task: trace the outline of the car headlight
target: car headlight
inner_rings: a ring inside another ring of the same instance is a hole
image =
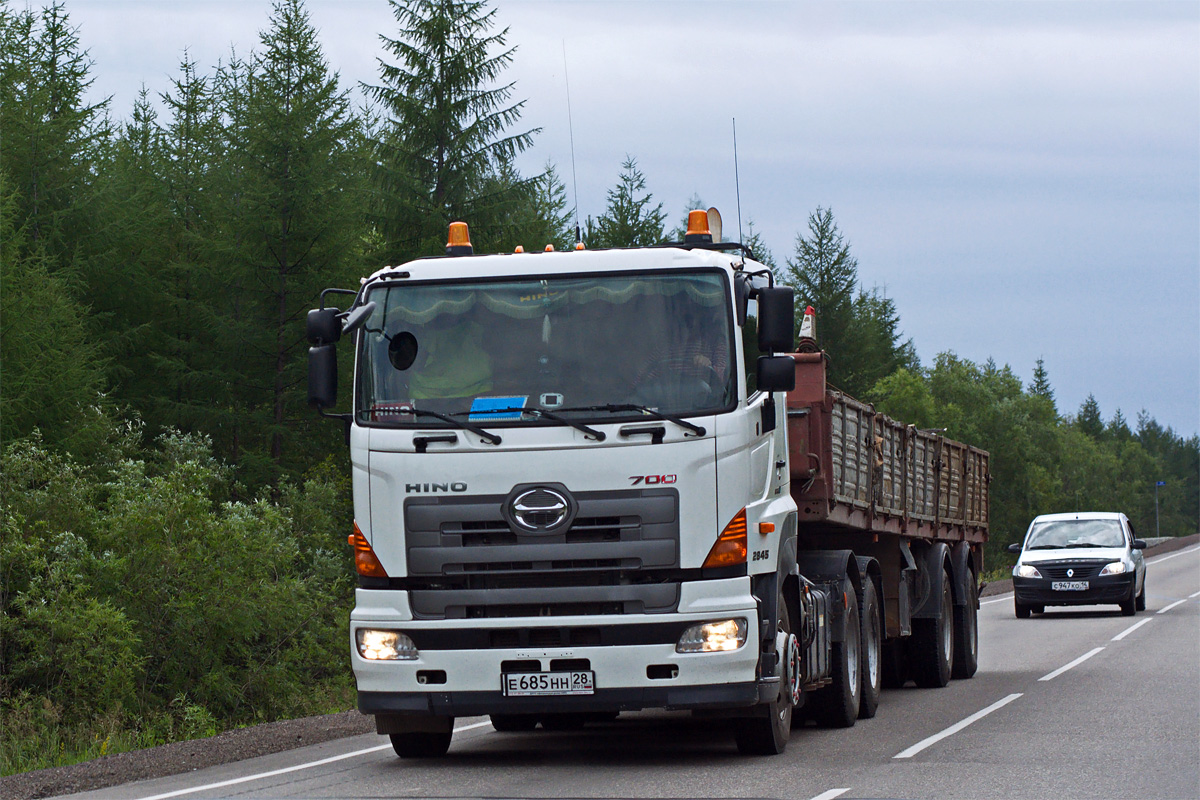
[[[1128,571],[1127,565],[1121,561],[1110,563],[1103,567],[1099,574],[1100,576],[1115,575],[1122,574]]]
[[[746,643],[748,626],[745,617],[721,621],[705,623],[689,627],[681,636],[676,646],[676,652],[681,653],[734,651]]]
[[[1027,564],[1019,564],[1014,567],[1013,574],[1014,576],[1026,578],[1042,578],[1041,574],[1034,566]]]
[[[356,632],[357,649],[361,657],[368,660],[416,660],[420,653],[410,637],[397,631],[360,628]]]

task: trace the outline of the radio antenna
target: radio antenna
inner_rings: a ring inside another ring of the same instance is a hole
[[[576,245],[580,244],[582,240],[579,219],[577,184],[574,146],[573,137],[573,124],[570,99],[569,81],[565,43],[565,38],[562,43],[564,67],[564,81],[566,89],[571,160],[572,176],[572,184],[574,199],[575,233]]]
[[[735,171],[735,186],[737,202],[738,220],[738,238],[739,244],[743,242],[741,209],[740,206],[740,182],[738,172],[738,166],[736,136],[736,118],[732,118],[733,140],[733,147]]]

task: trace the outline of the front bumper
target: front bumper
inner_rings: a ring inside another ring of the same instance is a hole
[[[1057,581],[1045,578],[1025,578],[1014,576],[1013,581],[1015,602],[1026,605],[1063,606],[1108,604],[1119,604],[1129,599],[1136,576],[1135,571],[1117,575],[1087,578],[1089,588],[1085,590],[1054,590],[1051,585]]]
[[[351,617],[351,658],[359,695],[359,709],[368,714],[412,713],[457,716],[502,713],[598,712],[649,709],[705,709],[749,707],[758,704],[765,694],[778,694],[778,685],[772,676],[763,681],[758,673],[760,630],[759,611],[747,577],[708,581],[701,586],[684,584],[678,613],[611,616],[414,620],[402,591],[359,589],[357,605]],[[509,697],[502,692],[502,673],[588,670],[594,673],[594,694]],[[737,651],[677,654],[675,646],[684,630],[695,623],[743,617],[747,624],[747,640]],[[411,637],[420,654],[413,660],[368,660],[361,657],[353,642],[359,628],[398,629]]]

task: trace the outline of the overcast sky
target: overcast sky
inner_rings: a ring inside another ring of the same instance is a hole
[[[519,50],[507,75],[526,102],[523,125],[544,129],[520,164],[529,173],[552,161],[572,192],[564,55],[569,76],[580,215],[599,215],[626,154],[634,156],[674,224],[692,193],[722,210],[727,232],[737,232],[732,123],[736,117],[742,212],[782,263],[815,207],[830,207],[858,262],[862,284],[886,289],[926,365],[942,351],[1010,365],[1028,384],[1037,358],[1044,359],[1062,413],[1072,413],[1093,392],[1107,421],[1119,407],[1132,424],[1142,408],[1186,436],[1200,430],[1200,2],[977,2],[528,2],[501,0],[497,19]],[[140,86],[165,92],[185,50],[205,74],[233,50],[244,56],[254,49],[271,13],[270,0],[65,0],[66,8],[94,62],[93,98],[112,95],[112,116],[126,119]],[[378,82],[379,34],[397,30],[386,0],[308,0],[329,65],[348,87]]]

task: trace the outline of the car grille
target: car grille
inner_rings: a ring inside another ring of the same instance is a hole
[[[1044,578],[1058,580],[1072,579],[1073,580],[1097,577],[1100,571],[1110,560],[1097,561],[1091,560],[1087,561],[1065,561],[1046,563],[1033,563]],[[1073,570],[1073,575],[1068,576],[1068,570]]]

